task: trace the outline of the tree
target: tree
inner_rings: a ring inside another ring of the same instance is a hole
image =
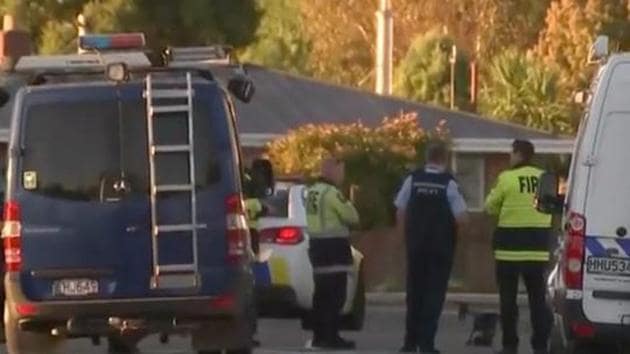
[[[630,24],[628,20],[628,13],[627,0],[554,0],[548,10],[546,20],[546,25],[534,50],[536,54],[542,58],[545,63],[558,65],[561,75],[561,82],[567,91],[587,86],[593,71],[586,66],[590,45],[597,34],[607,34],[622,47],[628,47],[630,40]]]
[[[535,58],[528,57],[519,51],[511,49],[496,57],[489,69],[488,79],[482,90],[480,100],[480,108],[482,112],[500,120],[505,120],[552,133],[570,133],[574,130],[571,118],[571,108],[561,94],[558,72]]]
[[[427,141],[434,139],[448,140],[448,133],[444,121],[433,130],[427,131],[422,129],[415,114],[404,114],[384,119],[381,125],[374,127],[367,127],[360,123],[348,124],[328,124],[303,126],[268,144],[268,155],[274,166],[274,170],[279,174],[300,175],[307,177],[316,176],[323,158],[333,155],[344,160],[346,164],[346,187],[353,185],[359,186],[359,191],[356,197],[357,207],[360,213],[363,227],[367,229],[390,224],[394,213],[394,208],[391,199],[410,165],[416,164],[424,158],[424,149]]]
[[[450,102],[450,59],[452,46],[456,43],[451,38],[436,31],[432,31],[422,36],[417,37],[407,54],[400,63],[396,71],[395,93],[402,96],[421,102],[428,102],[448,107]],[[466,108],[469,97],[468,78],[467,72],[468,68],[468,60],[465,54],[460,50],[457,54],[456,68],[455,72],[456,96],[455,105],[460,108]]]
[[[176,1],[164,0],[50,0],[23,2],[15,0],[5,0],[2,4],[3,8],[22,13],[39,47],[50,53],[71,51],[67,43],[70,36],[70,27],[75,27],[75,17],[77,13],[83,12],[88,22],[88,29],[93,32],[142,31],[147,35],[148,44],[154,51],[158,51],[169,45],[182,46],[188,45],[229,44],[238,48],[246,46],[255,40],[255,34],[260,18],[260,12],[254,0],[180,0]]]
[[[310,44],[305,35],[302,21],[300,14],[299,4],[294,0],[258,0],[258,6],[263,12],[261,22],[256,34],[256,41],[247,47],[241,56],[242,60],[269,67],[300,74],[308,74]]]

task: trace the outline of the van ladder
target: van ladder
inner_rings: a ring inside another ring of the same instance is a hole
[[[193,99],[192,78],[189,71],[184,77],[161,77],[157,74],[148,74],[145,80],[146,87],[144,95],[146,100],[147,127],[150,176],[150,191],[152,250],[152,266],[153,272],[151,283],[152,289],[194,289],[200,286],[198,258],[197,229],[198,231],[197,216],[194,145],[193,106]],[[188,193],[190,200],[190,212],[189,223],[177,224],[166,224],[158,221],[158,196],[164,193]],[[192,257],[189,263],[173,264],[165,264],[160,262],[160,236],[171,233],[178,233],[191,243]],[[186,182],[181,184],[158,184],[157,172],[158,156],[166,154],[187,154],[189,168],[184,170]],[[187,141],[182,144],[160,144],[156,140],[157,121],[161,119],[187,119]]]

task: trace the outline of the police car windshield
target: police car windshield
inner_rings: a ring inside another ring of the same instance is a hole
[[[36,185],[29,185],[24,181],[19,182],[24,189],[51,197],[75,200],[98,200],[101,196],[101,181],[107,176],[120,176],[121,170],[126,172],[126,179],[130,182],[132,194],[147,194],[149,190],[149,177],[145,103],[142,99],[124,100],[122,105],[123,117],[122,121],[124,134],[120,135],[117,103],[114,98],[94,98],[85,100],[66,102],[62,100],[44,102],[26,103],[25,112],[25,147],[22,166],[22,179],[35,176]],[[221,177],[217,160],[217,151],[230,148],[226,116],[220,95],[218,100],[195,101],[194,133],[197,188],[207,187],[218,182]],[[159,184],[184,184],[188,181],[178,181],[182,174],[177,172],[188,168],[188,156],[184,154],[174,154],[169,156],[161,156],[160,168],[157,172]],[[183,144],[187,137],[187,119],[162,119],[156,134],[157,144]],[[125,156],[121,160],[121,149]],[[120,143],[121,135],[124,142]]]

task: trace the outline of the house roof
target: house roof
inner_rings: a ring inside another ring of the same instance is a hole
[[[261,134],[270,135],[285,134],[288,130],[310,123],[351,123],[360,119],[365,125],[378,125],[385,116],[391,116],[402,112],[416,112],[423,128],[433,128],[444,118],[453,138],[498,139],[555,139],[553,135],[513,124],[485,118],[477,115],[459,111],[454,111],[393,97],[380,95],[351,88],[334,85],[254,65],[247,65],[248,72],[254,81],[256,92],[252,101],[248,104],[236,101],[236,108],[239,115],[239,126],[241,134]]]

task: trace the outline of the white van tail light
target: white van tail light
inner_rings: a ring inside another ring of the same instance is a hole
[[[7,201],[4,205],[2,236],[4,249],[5,263],[5,271],[12,272],[17,272],[21,270],[22,263],[21,248],[21,213],[19,204],[14,201]]]
[[[572,212],[570,212],[567,222],[567,232],[563,261],[563,270],[565,283],[568,289],[581,290],[583,286],[582,282],[583,278],[583,271],[585,240],[586,220],[583,215]]]
[[[227,237],[227,262],[230,264],[241,264],[247,257],[247,252],[249,231],[247,225],[243,200],[240,194],[234,194],[226,199],[227,227],[226,233]]]

